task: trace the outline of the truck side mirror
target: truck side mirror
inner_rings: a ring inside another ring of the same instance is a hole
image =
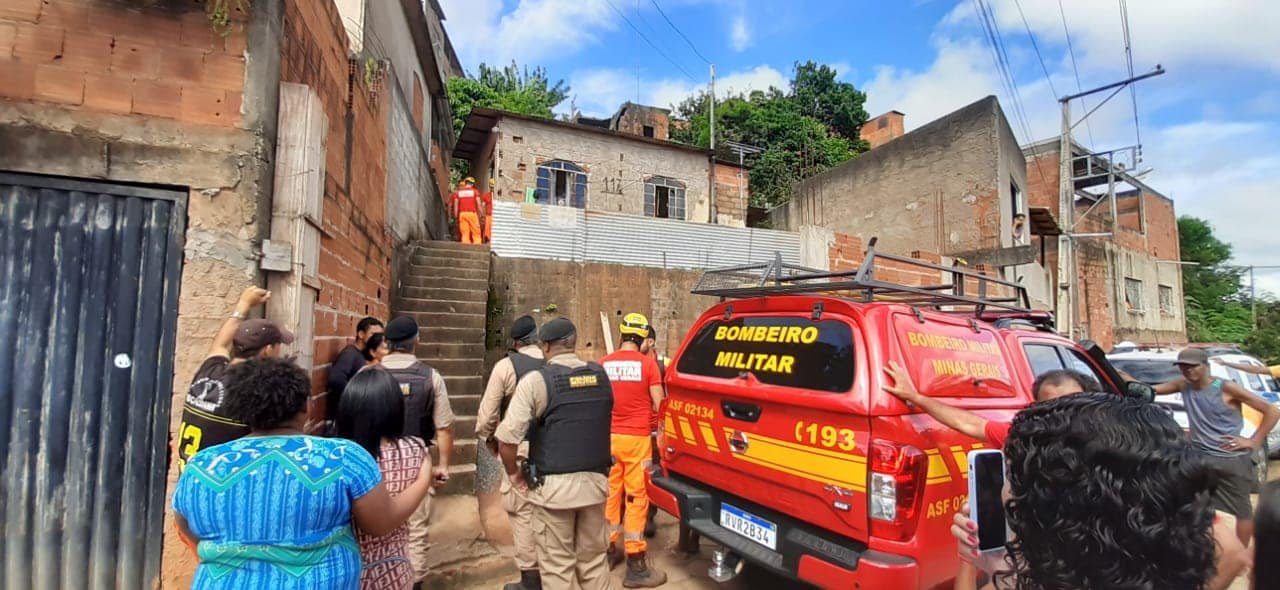
[[[1155,391],[1153,387],[1145,383],[1134,381],[1129,381],[1125,383],[1125,394],[1128,396],[1150,402],[1154,401]]]

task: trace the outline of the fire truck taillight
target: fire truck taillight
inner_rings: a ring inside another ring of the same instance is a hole
[[[927,462],[924,454],[914,447],[875,438],[870,444],[869,463],[870,469],[868,487],[869,512],[872,535],[893,540],[908,540],[914,532],[916,520],[923,492]]]

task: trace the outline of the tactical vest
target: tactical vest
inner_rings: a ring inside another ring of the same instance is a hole
[[[593,362],[575,369],[559,365],[547,364],[539,369],[547,385],[548,403],[546,410],[535,422],[530,434],[530,460],[541,473],[550,474],[585,472],[608,473],[612,463],[610,429],[613,398],[610,383],[604,369]]]
[[[430,444],[436,433],[436,426],[434,422],[434,398],[433,369],[420,361],[416,361],[407,367],[398,369],[386,369],[400,385],[405,402],[404,435],[419,437]]]
[[[526,375],[532,371],[537,370],[545,364],[545,360],[514,351],[508,353],[507,358],[512,364],[515,374],[517,384]],[[505,418],[507,410],[513,395],[504,395],[500,408],[500,412],[499,419]]]

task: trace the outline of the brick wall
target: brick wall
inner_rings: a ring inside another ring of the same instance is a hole
[[[234,19],[231,33],[225,39],[214,32],[204,12],[196,3],[173,3],[180,8],[131,9],[124,5],[86,0],[4,0],[0,9],[0,97],[65,105],[109,113],[142,115],[203,125],[240,126],[247,35],[242,24],[248,16],[237,9],[230,15]]]
[[[664,140],[669,140],[669,113],[664,109],[628,103],[624,106],[625,110],[617,123],[617,131],[635,135],[644,136],[644,126],[653,128],[653,139]]]
[[[748,206],[750,195],[749,186],[749,175],[747,171],[736,166],[716,163],[715,168],[716,196],[716,209],[717,223],[741,227],[745,227]]]
[[[896,111],[890,111],[867,121],[860,130],[860,138],[867,141],[872,149],[904,134],[904,114]]]
[[[324,382],[329,363],[354,334],[356,322],[367,314],[385,319],[389,313],[392,250],[390,236],[385,227],[386,148],[387,140],[387,88],[381,88],[382,75],[367,76],[362,63],[355,67],[354,75],[349,68],[346,33],[333,3],[308,0],[285,0],[281,79],[312,86],[322,101],[330,125],[326,142],[326,169],[323,208],[323,231],[319,267],[321,287],[315,310],[315,366],[312,389],[318,394],[308,411],[314,420],[324,415]]]

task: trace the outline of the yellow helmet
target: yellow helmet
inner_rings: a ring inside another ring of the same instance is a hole
[[[474,177],[467,177],[463,179],[463,182],[472,185],[474,185],[476,181],[475,181]]]
[[[496,179],[491,177],[488,183],[490,188],[492,188],[496,187]]]
[[[634,335],[643,339],[647,337],[649,332],[649,321],[645,315],[638,313],[628,313],[619,325],[619,332],[624,335]]]

